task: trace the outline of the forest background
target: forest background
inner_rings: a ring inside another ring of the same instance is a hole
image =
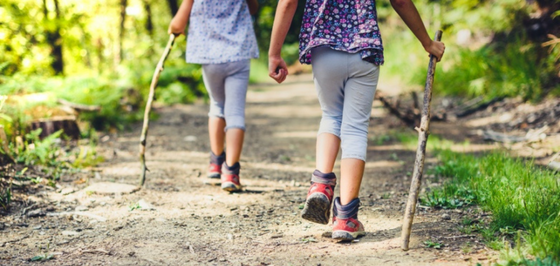
[[[153,70],[167,39],[167,27],[180,2],[176,1],[128,0],[113,1],[103,0],[93,1],[25,0],[19,1],[5,0],[0,7],[0,95],[46,92],[73,102],[104,106],[102,113],[84,114],[82,119],[88,121],[97,129],[120,128],[128,121],[138,120],[138,107],[143,105]],[[445,59],[439,67],[438,81],[434,90],[438,94],[470,97],[521,96],[526,100],[537,101],[547,96],[560,95],[560,46],[556,37],[560,36],[558,0],[488,0],[484,1],[466,0],[451,1],[439,0],[419,0],[415,2],[431,34],[440,28],[444,30],[444,39],[448,47]],[[381,31],[385,45],[386,63],[382,71],[382,78],[410,85],[421,85],[425,77],[425,53],[391,7],[389,1],[377,1]],[[159,83],[157,101],[167,104],[190,102],[199,97],[207,97],[202,85],[200,66],[184,63],[186,39],[180,37]],[[262,56],[253,62],[251,82],[267,81],[266,54],[277,1],[263,0],[259,11],[254,18],[256,33]],[[297,63],[298,37],[302,11],[305,1],[301,0],[283,52],[290,64]],[[1,121],[10,137],[21,129],[16,124],[26,125],[26,119],[37,119],[8,113],[13,119],[24,119],[16,123],[5,118]],[[122,112],[123,98],[127,103],[129,112]],[[24,106],[16,109],[28,109],[33,106]],[[4,108],[3,112],[17,112]]]

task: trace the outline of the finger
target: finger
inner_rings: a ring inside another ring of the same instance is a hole
[[[283,80],[282,81],[286,80],[286,79],[288,75],[288,73],[287,69],[282,69],[283,75],[282,74]]]
[[[285,78],[285,71],[283,69],[279,69],[277,77],[279,82],[279,83],[283,81]]]
[[[276,80],[279,76],[279,74],[274,72],[269,72],[269,76],[274,79]]]
[[[282,83],[286,78],[286,73],[284,69],[280,69],[279,72],[279,79],[278,83]]]
[[[278,83],[280,83],[280,76],[278,75],[274,75],[276,76],[270,76]]]

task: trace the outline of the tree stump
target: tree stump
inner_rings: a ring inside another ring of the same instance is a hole
[[[60,116],[58,117],[53,117],[45,119],[40,119],[35,121],[31,123],[31,129],[34,130],[41,128],[42,130],[39,136],[41,139],[46,137],[62,129],[65,135],[74,140],[80,139],[80,131],[76,121],[76,116]]]

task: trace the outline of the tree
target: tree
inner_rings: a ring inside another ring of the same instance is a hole
[[[55,11],[55,19],[50,21],[49,16],[49,12],[46,0],[43,0],[43,12],[44,16],[43,20],[45,24],[51,26],[47,28],[45,33],[47,42],[50,46],[52,59],[51,64],[52,69],[54,70],[55,74],[64,74],[64,66],[62,48],[62,40],[60,32],[60,27],[59,23],[61,15],[60,14],[60,10],[58,0],[53,0]]]

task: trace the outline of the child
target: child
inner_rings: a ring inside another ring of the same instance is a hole
[[[245,130],[245,107],[250,67],[250,58],[258,58],[259,54],[250,14],[254,14],[257,10],[258,6],[257,0],[206,0],[202,1],[184,0],[181,5],[179,10],[171,22],[168,30],[170,34],[180,34],[184,32],[187,22],[190,22],[188,34],[188,42],[186,54],[186,62],[202,64],[203,79],[210,98],[209,124],[208,128],[211,148],[210,163],[207,175],[212,178],[221,178],[221,186],[224,191],[241,191],[239,176],[240,166],[239,161],[243,143]],[[226,143],[226,148],[224,153],[224,138]]]
[[[379,73],[379,67],[384,61],[382,44],[378,26],[375,0],[307,0],[304,12],[300,36],[300,61],[313,66],[313,77],[322,111],[322,115],[316,145],[316,168],[311,178],[311,185],[302,214],[303,219],[327,225],[337,179],[332,169],[340,146],[342,150],[340,196],[334,199],[333,214],[333,229],[332,238],[340,240],[352,240],[365,234],[364,228],[357,216],[360,201],[358,196],[366,159],[368,126]],[[269,75],[279,83],[283,82],[288,74],[286,64],[280,56],[281,48],[297,6],[298,0],[280,0],[277,9],[271,39],[269,54]],[[391,0],[391,4],[420,42],[427,52],[441,59],[445,48],[443,43],[431,40],[417,11],[411,0]]]

